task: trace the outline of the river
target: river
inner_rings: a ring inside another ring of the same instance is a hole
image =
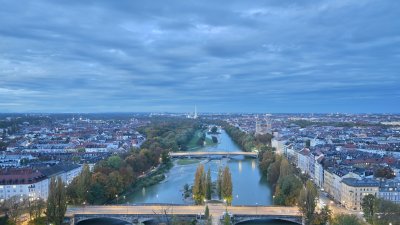
[[[233,159],[195,160],[190,164],[183,165],[177,162],[188,161],[186,160],[174,160],[174,166],[166,174],[166,179],[160,183],[134,192],[126,197],[126,203],[130,204],[151,203],[189,204],[193,202],[182,199],[182,191],[185,184],[192,185],[196,169],[199,163],[204,164],[206,170],[211,169],[212,181],[216,181],[217,178],[218,168],[222,167],[229,166],[232,175],[233,189],[233,205],[272,205],[272,197],[271,188],[267,182],[262,177],[258,165],[257,159],[249,158],[245,158],[240,156]],[[240,147],[234,143],[232,139],[227,135],[224,130],[218,136],[218,144],[198,149],[195,151],[241,151]],[[288,225],[292,223],[277,221],[265,221],[258,223],[250,223],[248,224],[283,225]],[[94,224],[102,224],[100,223],[80,223],[85,225]]]

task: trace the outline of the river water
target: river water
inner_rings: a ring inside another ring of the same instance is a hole
[[[126,196],[126,203],[130,204],[151,203],[186,204],[192,204],[191,200],[185,200],[182,195],[182,191],[185,184],[193,185],[194,175],[197,167],[200,163],[204,164],[206,170],[211,169],[211,174],[213,183],[217,178],[218,168],[229,166],[232,175],[233,189],[233,205],[272,205],[272,197],[271,188],[267,182],[263,180],[259,169],[257,159],[238,156],[233,159],[194,160],[191,164],[182,165],[178,163],[179,159],[174,161],[174,166],[169,172],[165,174],[167,178],[162,182],[152,186],[144,188]],[[218,136],[218,144],[195,150],[198,151],[241,151],[240,147],[233,142],[231,138],[227,135],[224,130]],[[288,225],[292,223],[277,221],[265,221],[257,223],[250,223],[248,224],[283,225]],[[91,223],[81,223],[84,224],[102,224],[100,223]]]

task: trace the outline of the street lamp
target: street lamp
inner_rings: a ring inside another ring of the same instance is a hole
[[[258,203],[256,201],[256,215],[258,215]]]
[[[117,202],[118,205],[118,194],[115,195]]]
[[[227,212],[227,200],[225,199],[223,200],[225,204],[226,210]]]

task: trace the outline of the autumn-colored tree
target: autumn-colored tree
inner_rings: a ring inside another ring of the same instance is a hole
[[[283,158],[281,162],[280,167],[279,180],[283,179],[282,178],[287,176],[291,174],[292,173],[290,164],[289,163],[287,159],[285,158]]]
[[[201,204],[203,201],[205,197],[205,191],[204,187],[205,187],[204,183],[205,183],[204,167],[201,163],[197,168],[196,170],[194,183],[192,191],[193,193],[193,199],[194,199],[196,204]]]
[[[77,179],[76,191],[79,203],[86,201],[91,182],[91,173],[88,165],[86,164],[84,164],[81,172]]]
[[[276,188],[275,194],[274,203],[278,205],[292,206],[296,204],[297,200],[297,199],[302,188],[302,184],[299,178],[292,174],[289,175],[284,177],[280,179]]]
[[[36,199],[32,199],[28,201],[28,209],[31,221],[32,220],[41,217],[43,212],[46,206],[46,204],[44,200],[40,198]]]
[[[277,160],[271,164],[268,168],[268,172],[267,179],[270,184],[275,185],[277,182],[280,176],[280,167],[281,161],[279,160]]]
[[[221,192],[222,197],[226,202],[229,206],[232,202],[232,194],[233,190],[232,183],[232,179],[230,171],[228,166],[227,165],[223,171],[221,186],[222,187]]]
[[[365,225],[365,223],[359,219],[358,219],[356,215],[344,214],[337,214],[333,219],[330,224],[333,225]]]
[[[312,224],[315,225],[327,225],[331,219],[332,213],[328,206],[324,206],[319,213],[315,213],[315,215]]]

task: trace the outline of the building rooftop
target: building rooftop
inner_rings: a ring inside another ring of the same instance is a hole
[[[19,169],[5,169],[0,171],[0,185],[13,185],[28,184],[35,183],[42,180],[67,172],[80,167],[80,165],[70,164],[59,164],[54,166],[42,168],[37,170],[29,168]]]
[[[341,181],[344,183],[349,186],[358,187],[379,187],[380,184],[379,181],[372,179],[365,179],[359,180],[355,178],[345,178]]]

